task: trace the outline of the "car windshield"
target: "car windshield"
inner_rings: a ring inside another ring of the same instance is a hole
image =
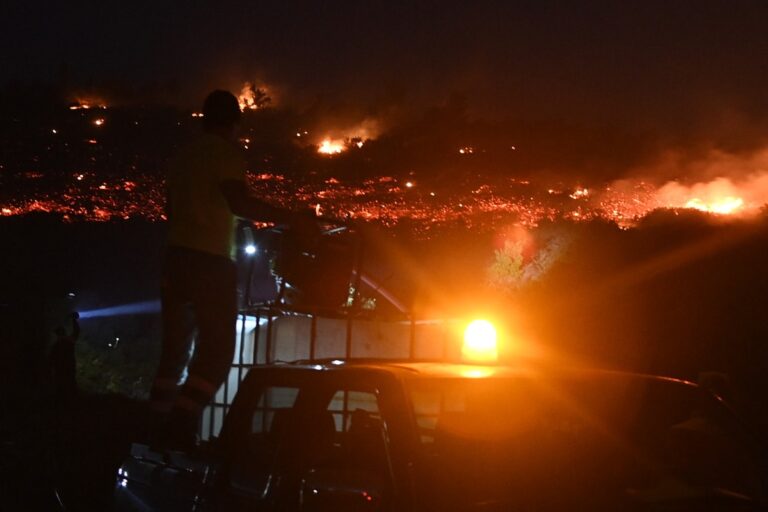
[[[758,497],[759,479],[752,453],[737,422],[720,402],[696,387],[675,381],[609,374],[599,376],[480,378],[440,378],[418,377],[409,380],[410,396],[420,433],[421,453],[417,465],[418,486],[427,492],[426,501],[436,509],[462,509],[480,504],[493,511],[493,504],[513,504],[524,509],[561,509],[579,502],[598,508],[615,506],[616,500],[649,503],[678,499],[690,500],[703,499],[720,491],[731,497]]]

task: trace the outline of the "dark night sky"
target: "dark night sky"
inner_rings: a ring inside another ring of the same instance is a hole
[[[255,2],[107,2],[90,4],[18,2],[0,7],[0,43],[3,49],[0,83],[10,80],[52,80],[65,63],[72,83],[159,83],[182,101],[198,100],[212,86],[235,89],[246,80],[258,79],[273,87],[279,100],[297,104],[321,97],[373,112],[392,102],[415,109],[444,102],[452,91],[467,95],[472,114],[484,118],[553,120],[560,124],[627,127],[654,140],[637,142],[656,147],[663,144],[682,145],[704,140],[737,152],[764,147],[768,123],[768,2],[735,0],[575,2],[538,0],[512,2],[389,2],[377,1]]]

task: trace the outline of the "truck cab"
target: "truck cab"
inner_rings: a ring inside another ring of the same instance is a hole
[[[327,239],[327,248],[308,260],[305,250],[293,250],[277,267],[285,277],[283,288],[308,291],[291,303],[247,304],[238,323],[236,354],[229,375],[201,419],[202,446],[194,453],[161,452],[137,443],[117,473],[115,501],[117,511],[407,511],[608,510],[763,510],[766,503],[764,454],[754,437],[719,397],[690,382],[656,376],[572,366],[525,345],[508,327],[509,312],[474,320],[417,320],[413,314],[396,307],[404,317],[369,315],[361,300],[384,289],[361,269],[359,254],[350,260],[338,256],[350,254],[342,239]],[[328,285],[314,276],[340,276],[336,293],[328,294]],[[349,293],[351,306],[338,313],[338,305]]]
[[[528,510],[561,510],[567,508],[658,510],[762,510],[764,482],[761,461],[748,432],[718,398],[692,383],[659,377],[597,370],[561,370],[413,361],[331,360],[269,365],[252,369],[241,385],[219,437],[208,451],[195,454],[160,454],[137,444],[117,475],[116,498],[117,510]]]

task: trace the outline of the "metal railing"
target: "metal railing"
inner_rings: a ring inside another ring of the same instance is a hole
[[[266,303],[251,306],[240,311],[239,317],[235,358],[225,381],[205,411],[201,427],[201,437],[206,440],[217,434],[242,382],[251,368],[262,365],[299,360],[310,362],[328,358],[328,347],[324,346],[320,326],[328,329],[329,323],[337,331],[343,328],[343,335],[335,337],[336,347],[342,349],[334,351],[332,357],[348,360],[355,359],[355,327],[360,328],[366,323],[382,323],[399,327],[398,332],[402,331],[404,341],[395,348],[397,355],[392,358],[417,360],[417,320],[411,315],[395,315],[383,318],[358,309],[325,310],[313,308],[297,308],[282,304]],[[278,323],[294,317],[301,328],[309,326],[305,336],[297,335],[289,340],[294,350],[299,350],[303,356],[286,360],[275,356],[280,352],[280,339],[276,334]]]
[[[279,287],[276,301],[261,303],[252,303],[250,298],[254,264],[252,259],[247,270],[247,278],[243,299],[244,307],[239,311],[237,350],[227,378],[204,412],[201,424],[201,437],[205,440],[216,435],[240,385],[250,369],[256,366],[275,363],[278,341],[275,336],[276,321],[292,316],[309,320],[309,331],[305,340],[307,347],[305,357],[295,358],[312,362],[318,359],[318,345],[321,336],[319,324],[329,321],[344,321],[343,349],[332,356],[344,359],[354,359],[355,326],[363,322],[382,322],[407,326],[407,332],[398,337],[398,344],[404,340],[405,346],[400,348],[397,359],[416,360],[417,356],[417,326],[420,322],[409,312],[384,317],[361,307],[361,287],[363,283],[363,260],[365,240],[361,233],[352,230],[354,237],[350,249],[353,255],[348,285],[350,293],[345,307],[329,308],[293,306],[286,303],[287,284],[283,278],[278,280]],[[347,225],[327,230],[326,234],[334,235],[350,229]],[[442,345],[443,351],[436,357],[445,357],[446,339],[440,340],[430,340]],[[290,343],[297,345],[303,341],[293,338]],[[254,326],[251,333],[248,329],[249,325]],[[397,310],[406,309],[398,305]]]

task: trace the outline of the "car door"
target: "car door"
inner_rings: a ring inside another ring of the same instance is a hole
[[[274,369],[251,370],[225,423],[221,438],[227,461],[218,477],[216,509],[235,510],[390,510],[394,490],[389,425],[382,413],[388,406],[373,378],[366,378],[357,372],[333,372],[290,368]]]
[[[299,504],[302,511],[337,510],[393,510],[394,478],[387,407],[387,401],[384,397],[375,372],[338,371],[329,373],[308,404],[307,415],[311,422],[325,431],[314,451],[297,466]]]
[[[294,441],[296,425],[304,403],[312,393],[313,374],[290,369],[263,368],[251,370],[242,385],[224,425],[220,439],[225,461],[217,479],[215,497],[211,506],[212,510],[250,511],[275,510],[277,498],[285,486],[280,460]]]

